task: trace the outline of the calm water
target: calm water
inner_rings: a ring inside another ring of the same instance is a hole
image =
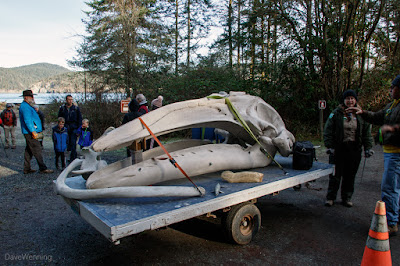
[[[47,104],[51,102],[55,99],[60,99],[61,101],[65,100],[66,95],[70,94],[71,95],[72,95],[75,100],[84,98],[84,94],[82,93],[39,93],[35,95],[34,94],[35,103],[40,105]],[[18,104],[22,103],[23,99],[22,94],[10,93],[0,93],[0,102],[4,102],[9,103]],[[122,99],[124,98],[124,94],[110,93],[105,93],[102,97]],[[87,94],[87,97],[91,97],[91,94]]]

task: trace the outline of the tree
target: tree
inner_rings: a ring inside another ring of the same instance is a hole
[[[84,36],[84,40],[78,50],[78,57],[69,62],[71,65],[80,67],[87,71],[93,72],[105,75],[104,79],[110,86],[130,88],[141,88],[141,76],[140,74],[142,69],[158,69],[158,64],[167,62],[168,55],[165,49],[165,44],[170,42],[170,36],[165,26],[161,23],[156,15],[157,6],[154,1],[148,0],[133,1],[125,0],[94,0],[86,4],[92,9],[87,12],[87,20],[84,21],[88,35]]]

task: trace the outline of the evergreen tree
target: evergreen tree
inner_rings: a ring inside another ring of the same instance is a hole
[[[142,89],[142,71],[159,70],[160,65],[167,68],[169,60],[169,54],[166,48],[166,44],[170,43],[170,37],[167,26],[161,23],[159,14],[157,10],[159,7],[155,1],[149,0],[137,0],[133,1],[125,0],[94,0],[86,4],[92,9],[86,13],[88,18],[84,21],[88,35],[84,36],[84,39],[78,50],[78,57],[73,59],[70,64],[81,68],[87,71],[93,72],[103,76],[104,81],[109,85],[117,88],[121,87],[137,89]]]

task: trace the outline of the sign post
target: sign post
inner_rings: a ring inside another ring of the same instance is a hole
[[[320,111],[319,113],[320,127],[321,141],[323,141],[323,110],[326,109],[326,101],[324,100],[319,100],[318,105]]]

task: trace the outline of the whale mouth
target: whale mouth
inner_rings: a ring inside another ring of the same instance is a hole
[[[157,137],[170,133],[187,129],[204,127],[215,128],[221,132],[229,133],[228,141],[223,144],[214,144],[206,141],[196,140],[190,140],[166,145],[166,149],[190,177],[222,170],[234,170],[247,169],[268,166],[277,152],[284,156],[289,156],[294,142],[294,136],[286,129],[283,121],[277,111],[259,97],[249,95],[243,92],[231,92],[227,97],[251,130],[256,138],[252,137],[226,103],[225,98],[208,97],[169,104],[141,116],[142,120]],[[182,173],[170,163],[160,147],[143,152],[143,161],[132,165],[131,160],[125,160],[108,165],[100,164],[93,163],[98,153],[115,150],[132,145],[136,141],[151,138],[151,135],[139,119],[135,119],[105,134],[95,141],[89,148],[93,154],[84,159],[91,163],[82,163],[81,169],[76,172],[81,174],[86,172],[90,173],[85,186],[90,189],[131,186],[144,186],[184,177]],[[271,156],[266,156],[262,150],[266,151]]]

